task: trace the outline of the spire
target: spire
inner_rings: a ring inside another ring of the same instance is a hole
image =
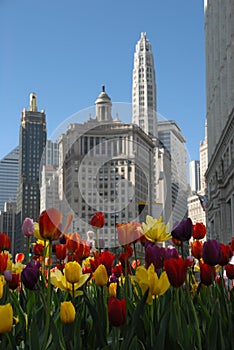
[[[36,93],[31,93],[30,96],[30,109],[28,110],[35,112],[39,111],[38,110],[37,105],[37,97]]]

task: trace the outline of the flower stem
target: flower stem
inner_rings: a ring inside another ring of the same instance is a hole
[[[51,269],[50,262],[52,250],[52,243],[53,242],[49,241],[48,254],[49,254],[48,261],[48,279],[47,296],[46,315],[45,333],[43,345],[42,349],[44,350],[46,349],[49,335],[50,316],[51,300],[51,290],[50,271],[50,267]]]
[[[27,264],[30,260],[30,240],[31,242],[30,238],[32,237],[28,236],[27,237]]]
[[[100,252],[100,248],[99,241],[98,230],[99,229],[95,228],[96,239],[96,243],[98,251],[99,254]]]

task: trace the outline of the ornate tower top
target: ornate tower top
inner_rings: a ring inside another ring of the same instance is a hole
[[[97,98],[95,102],[96,108],[96,115],[97,121],[111,121],[112,119],[111,113],[112,107],[112,103],[110,98],[106,92],[105,91],[105,85],[102,85],[102,91]]]
[[[37,105],[37,97],[36,93],[31,93],[30,96],[30,105],[29,110],[35,112],[39,111],[38,110]]]

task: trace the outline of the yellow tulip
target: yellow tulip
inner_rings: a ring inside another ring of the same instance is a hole
[[[77,283],[79,281],[81,273],[81,267],[79,263],[75,261],[72,261],[65,264],[65,269],[64,271],[66,279],[69,283]]]
[[[2,298],[3,294],[4,286],[6,283],[5,279],[3,275],[0,275],[0,300]]]
[[[107,284],[108,280],[108,275],[106,269],[106,267],[102,264],[100,264],[94,272],[93,274],[94,276],[95,282],[97,286],[103,286]]]
[[[34,222],[34,237],[38,239],[39,240],[43,240],[43,239],[40,234],[39,225],[37,222]]]
[[[142,231],[141,231],[149,241],[154,242],[163,242],[168,240],[171,239],[171,235],[169,231],[169,225],[167,225],[162,221],[162,217],[160,216],[158,220],[148,215],[147,215],[146,219],[146,223],[142,223]]]
[[[147,303],[150,304],[152,303],[152,299],[153,297],[162,295],[167,291],[170,286],[170,284],[167,275],[165,271],[161,273],[160,278],[158,278],[158,276],[156,272],[153,264],[151,264],[148,269],[148,270],[143,266],[141,266],[136,269],[135,280],[137,282],[141,289],[143,295],[145,293],[148,288],[149,290],[149,295],[148,293]]]
[[[11,331],[13,324],[13,311],[12,307],[10,303],[4,305],[0,305],[0,334],[7,333]]]
[[[71,301],[64,301],[66,302],[61,302],[60,309],[60,318],[61,322],[67,324],[67,323],[71,323],[75,320],[75,316],[76,314],[75,308]]]
[[[12,268],[12,261],[11,259],[10,261],[8,256],[7,266],[6,270],[10,270],[11,272]]]
[[[72,295],[73,288],[72,287],[72,283],[68,282],[65,275],[57,268],[56,268],[52,271],[51,272],[51,283],[56,287],[60,289],[65,291],[69,291]],[[82,295],[84,293],[81,291],[76,290],[81,287],[88,279],[90,275],[89,273],[83,275],[80,267],[80,277],[78,282],[76,283],[74,283],[74,288],[75,292],[74,296]]]
[[[110,282],[109,289],[109,295],[115,297],[116,297],[117,285],[117,283],[112,282],[111,284]]]

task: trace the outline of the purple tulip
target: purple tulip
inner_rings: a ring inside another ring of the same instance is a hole
[[[215,240],[207,240],[203,245],[202,253],[202,257],[205,263],[211,266],[214,266],[219,263],[221,256],[222,253],[220,243]]]
[[[39,268],[38,264],[34,264],[33,262],[29,262],[24,269],[21,274],[21,279],[23,283],[26,288],[31,290],[35,289],[37,283],[39,279]]]
[[[188,219],[182,221],[174,227],[174,228],[171,233],[172,237],[178,240],[183,241],[187,241],[191,238],[193,230],[193,226],[192,221],[190,218],[186,218]]]
[[[109,279],[110,283],[114,282],[115,284],[117,281],[117,280],[116,276],[112,273]]]
[[[25,236],[27,237],[35,235],[34,234],[34,224],[33,219],[29,218],[25,218],[25,219],[22,226],[22,231],[24,235]]]
[[[165,249],[165,260],[167,260],[173,258],[179,258],[179,255],[177,249],[174,247],[169,247]]]
[[[159,269],[163,267],[163,265],[165,257],[165,248],[157,246],[158,245],[145,244],[145,258],[146,268],[148,268],[152,262],[155,268],[155,269]]]
[[[12,279],[12,271],[10,270],[5,270],[4,273],[4,277],[7,282],[10,282]]]

